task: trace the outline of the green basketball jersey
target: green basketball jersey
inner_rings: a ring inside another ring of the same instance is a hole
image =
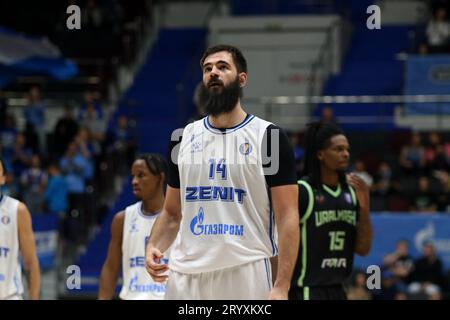
[[[342,283],[350,274],[352,270],[356,237],[356,226],[359,215],[359,209],[354,189],[350,185],[343,188],[339,184],[335,191],[323,184],[320,189],[313,189],[306,180],[299,180],[300,201],[307,201],[306,209],[300,211],[300,216],[301,238],[298,259],[293,281],[298,287],[335,285]],[[305,204],[300,204],[300,208],[305,208]]]

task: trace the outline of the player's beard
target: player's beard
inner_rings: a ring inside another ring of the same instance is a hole
[[[234,109],[238,102],[240,97],[242,97],[242,89],[239,83],[239,77],[235,77],[237,78],[227,86],[222,86],[221,89],[206,86],[203,82],[200,89],[199,102],[205,111],[207,115],[217,116],[221,114],[230,112]],[[210,82],[222,82],[219,80],[211,80]]]

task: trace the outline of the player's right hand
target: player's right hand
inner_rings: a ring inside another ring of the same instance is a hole
[[[167,274],[163,274],[169,269],[167,264],[159,263],[163,257],[163,255],[160,250],[155,247],[148,245],[146,252],[146,269],[154,281],[159,282],[165,282],[169,276]]]

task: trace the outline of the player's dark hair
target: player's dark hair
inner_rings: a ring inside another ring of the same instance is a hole
[[[206,58],[212,54],[223,51],[230,53],[236,66],[238,73],[244,72],[247,73],[247,62],[241,51],[236,47],[229,45],[216,45],[218,46],[213,46],[208,48],[203,55],[200,61],[200,65],[203,69],[203,65]]]
[[[164,173],[165,177],[167,177],[167,163],[163,157],[161,155],[153,153],[144,153],[146,154],[141,154],[137,156],[135,160],[143,160],[146,164],[150,172],[154,175],[158,175],[162,173]]]
[[[307,130],[304,136],[305,161],[303,173],[303,176],[307,176],[312,187],[317,188],[321,187],[321,175],[320,162],[318,158],[318,152],[328,147],[330,143],[331,138],[337,135],[344,135],[344,132],[336,125],[332,123],[322,122],[313,122],[308,125]],[[347,185],[344,171],[338,172],[339,182],[342,187]]]

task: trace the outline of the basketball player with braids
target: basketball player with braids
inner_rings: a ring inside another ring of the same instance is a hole
[[[31,301],[39,299],[40,293],[40,275],[39,262],[36,251],[35,239],[32,228],[32,221],[30,213],[26,205],[6,195],[0,194],[0,300],[22,300],[24,291],[22,283],[22,271],[20,253],[23,258],[23,268],[27,280],[28,290],[28,297]],[[5,170],[3,161],[0,159],[0,188],[5,184]]]
[[[208,116],[185,127],[180,142],[171,146],[168,186],[164,208],[152,231],[146,257],[147,269],[155,281],[164,281],[168,277],[163,274],[170,267],[167,286],[166,299],[224,300],[253,299],[287,299],[298,248],[299,229],[298,224],[298,188],[296,182],[294,153],[285,133],[273,124],[246,112],[241,105],[240,99],[247,80],[247,63],[240,50],[233,46],[222,45],[208,48],[200,62],[203,75],[203,83],[200,89],[200,102]],[[169,265],[160,262],[161,255],[174,241]],[[272,280],[271,258],[278,256],[277,267],[274,284]]]
[[[123,284],[119,297],[124,300],[154,300],[163,299],[165,292],[165,283],[155,283],[145,269],[145,249],[151,229],[163,206],[167,164],[163,158],[156,154],[145,154],[136,158],[131,168],[133,193],[139,201],[116,214],[113,220],[111,228],[111,238],[107,257],[101,272],[98,299],[113,299],[120,271],[122,268]]]
[[[310,124],[305,135],[305,173],[299,182],[299,204],[301,235],[298,259],[294,274],[290,295],[290,299],[313,300],[339,300],[346,299],[343,284],[352,271],[354,253],[364,256],[369,253],[372,241],[372,228],[369,212],[369,190],[361,178],[354,174],[345,172],[349,163],[349,142],[341,129],[332,123],[317,122]]]

